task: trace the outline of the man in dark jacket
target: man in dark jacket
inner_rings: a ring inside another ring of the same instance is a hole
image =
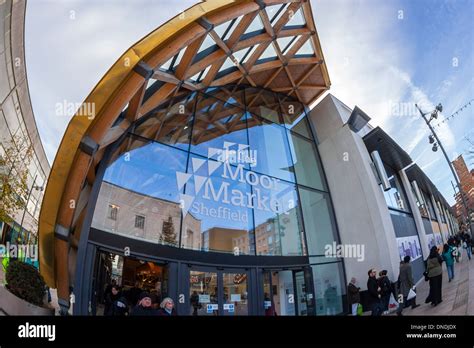
[[[352,315],[356,316],[357,314],[357,308],[360,303],[360,287],[356,287],[356,278],[352,277],[350,282],[348,285],[348,289],[347,294],[348,298],[348,302],[352,312]]]
[[[387,275],[388,271],[387,270],[383,270],[379,272],[378,285],[381,289],[381,302],[383,310],[384,311],[388,311],[389,307],[390,297],[392,293],[392,287],[391,282]]]
[[[138,300],[138,304],[134,307],[133,308],[130,315],[133,316],[154,316],[158,315],[158,314],[157,310],[152,307],[152,301],[149,294],[146,292],[142,292],[139,297]]]
[[[381,301],[381,289],[378,285],[376,277],[377,273],[375,269],[371,269],[367,272],[369,277],[367,282],[368,296],[368,302],[372,312],[372,316],[379,316],[382,314]]]

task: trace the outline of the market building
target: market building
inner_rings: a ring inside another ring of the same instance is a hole
[[[93,105],[94,117],[80,110],[69,123],[52,168],[40,217],[40,270],[50,286],[58,288],[59,303],[65,311],[70,305],[70,287],[74,294],[73,314],[96,315],[103,313],[102,299],[105,285],[114,279],[127,290],[136,285],[160,297],[169,296],[175,300],[179,315],[331,315],[347,313],[345,290],[348,278],[354,276],[364,285],[369,267],[384,269],[397,276],[400,257],[412,255],[417,280],[421,278],[421,266],[433,235],[438,245],[457,229],[446,201],[405,152],[380,128],[371,129],[368,116],[358,108],[350,109],[329,93],[330,82],[309,1],[258,0],[254,1],[217,0],[198,3],[149,34],[122,55],[85,100],[84,105]],[[338,246],[347,246],[345,255],[338,253]]]

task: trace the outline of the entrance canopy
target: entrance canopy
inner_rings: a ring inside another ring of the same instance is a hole
[[[269,0],[215,0],[200,3],[181,13],[139,41],[122,55],[95,87],[71,121],[64,135],[52,168],[41,211],[39,228],[40,242],[40,269],[48,285],[58,287],[59,298],[67,299],[69,295],[69,279],[74,279],[74,265],[69,265],[69,259],[73,260],[79,245],[81,230],[87,211],[89,198],[97,170],[107,148],[144,117],[159,117],[164,105],[172,99],[181,98],[194,91],[220,88],[220,93],[237,99],[239,86],[257,87],[283,94],[308,106],[330,87],[330,82],[316,30],[309,1]],[[202,120],[217,127],[216,134],[233,131],[230,127],[238,128],[238,121],[223,126],[213,119]],[[268,100],[257,93],[254,98],[255,106],[267,104]],[[206,133],[203,125],[202,139],[213,135]],[[281,106],[286,100],[279,100]]]

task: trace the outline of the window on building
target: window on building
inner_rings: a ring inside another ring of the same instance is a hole
[[[414,197],[418,208],[422,217],[428,217],[427,208],[426,204],[424,201],[423,197],[418,197],[415,191],[412,186],[412,190],[413,196]],[[421,198],[421,202],[420,200]],[[421,195],[421,192],[420,193]]]
[[[446,223],[446,220],[444,210],[442,204],[439,202],[437,202],[438,208],[441,218],[442,222],[445,223]]]
[[[436,217],[431,200],[429,196],[429,195],[424,192],[422,192],[423,198],[426,204],[427,208],[428,211],[431,218],[431,219],[436,220]]]
[[[399,180],[397,176],[393,176],[389,179],[390,181],[391,189],[387,191],[383,191],[386,202],[389,208],[392,208],[400,210],[409,211],[407,201],[403,190]]]
[[[136,215],[135,218],[135,228],[142,229],[143,231],[145,224],[145,218],[144,216]]]
[[[109,204],[109,210],[108,215],[109,219],[116,221],[117,219],[118,211],[119,207],[117,205]]]

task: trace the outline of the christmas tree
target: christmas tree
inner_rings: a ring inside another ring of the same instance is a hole
[[[163,221],[163,226],[161,235],[159,239],[159,243],[162,244],[172,245],[176,245],[177,241],[176,238],[176,234],[174,230],[174,226],[173,221],[171,216],[169,216],[168,221]]]

